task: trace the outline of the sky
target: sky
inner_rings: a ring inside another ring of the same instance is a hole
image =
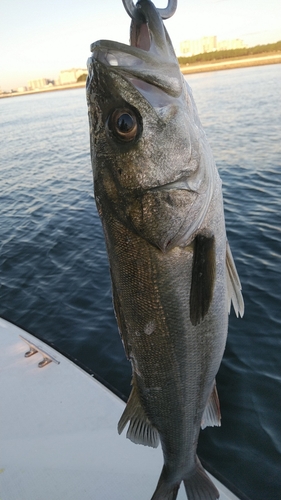
[[[60,71],[72,68],[85,68],[87,59],[90,54],[90,44],[99,39],[109,39],[125,43],[129,43],[129,34],[130,18],[126,13],[121,0],[0,0],[0,88],[5,91],[27,85],[28,80],[40,78],[57,79]],[[175,16],[164,22],[178,54],[180,41],[215,35],[221,40],[239,38],[248,46],[266,43],[271,43],[281,40],[281,0],[178,0],[178,7]],[[155,5],[160,8],[166,7],[168,0],[155,0]]]

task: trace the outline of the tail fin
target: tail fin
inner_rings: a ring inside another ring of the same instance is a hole
[[[220,495],[217,489],[209,478],[202,466],[198,458],[197,459],[196,466],[193,474],[186,479],[183,478],[185,488],[188,500],[214,500],[218,499]],[[155,491],[151,499],[152,500],[176,500],[181,480],[176,484],[168,480],[167,476],[167,472],[164,465]]]
[[[155,491],[151,499],[152,500],[176,500],[180,484],[172,484],[168,481],[166,476],[167,476],[165,468],[165,465],[164,465]]]
[[[198,458],[197,461],[195,472],[192,476],[187,479],[184,479],[184,484],[188,500],[215,500],[219,498],[219,493],[217,489],[207,475],[202,466]]]

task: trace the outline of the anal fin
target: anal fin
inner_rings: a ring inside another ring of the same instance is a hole
[[[209,426],[213,427],[214,426],[220,426],[221,424],[221,419],[220,406],[219,399],[216,387],[216,385],[214,382],[214,386],[210,396],[203,414],[201,425],[202,430],[203,429]]]
[[[159,437],[158,432],[147,417],[139,399],[138,393],[134,383],[134,377],[133,379],[133,387],[125,409],[118,423],[118,432],[120,435],[129,421],[130,423],[127,432],[126,437],[136,444],[141,444],[155,448],[159,445]]]

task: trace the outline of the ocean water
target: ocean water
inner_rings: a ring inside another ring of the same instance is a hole
[[[110,279],[103,235],[94,200],[89,148],[89,135],[85,91],[79,89],[0,100],[0,315],[44,339],[95,372],[127,397],[130,390],[130,366],[125,357],[119,336],[112,307]],[[276,500],[281,498],[281,307],[280,299],[281,277],[281,85],[281,64],[193,75],[188,77],[223,183],[227,233],[242,283],[246,314],[242,320],[231,313],[227,346],[217,380],[222,412],[222,427],[203,430],[200,437],[199,454],[206,462],[252,500]]]

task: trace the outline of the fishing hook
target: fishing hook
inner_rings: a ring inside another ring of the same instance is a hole
[[[168,6],[164,9],[157,9],[162,19],[167,19],[171,17],[172,17],[176,10],[177,6],[177,0],[168,0]],[[125,9],[128,15],[133,19],[134,17],[135,6],[133,0],[122,0]]]

